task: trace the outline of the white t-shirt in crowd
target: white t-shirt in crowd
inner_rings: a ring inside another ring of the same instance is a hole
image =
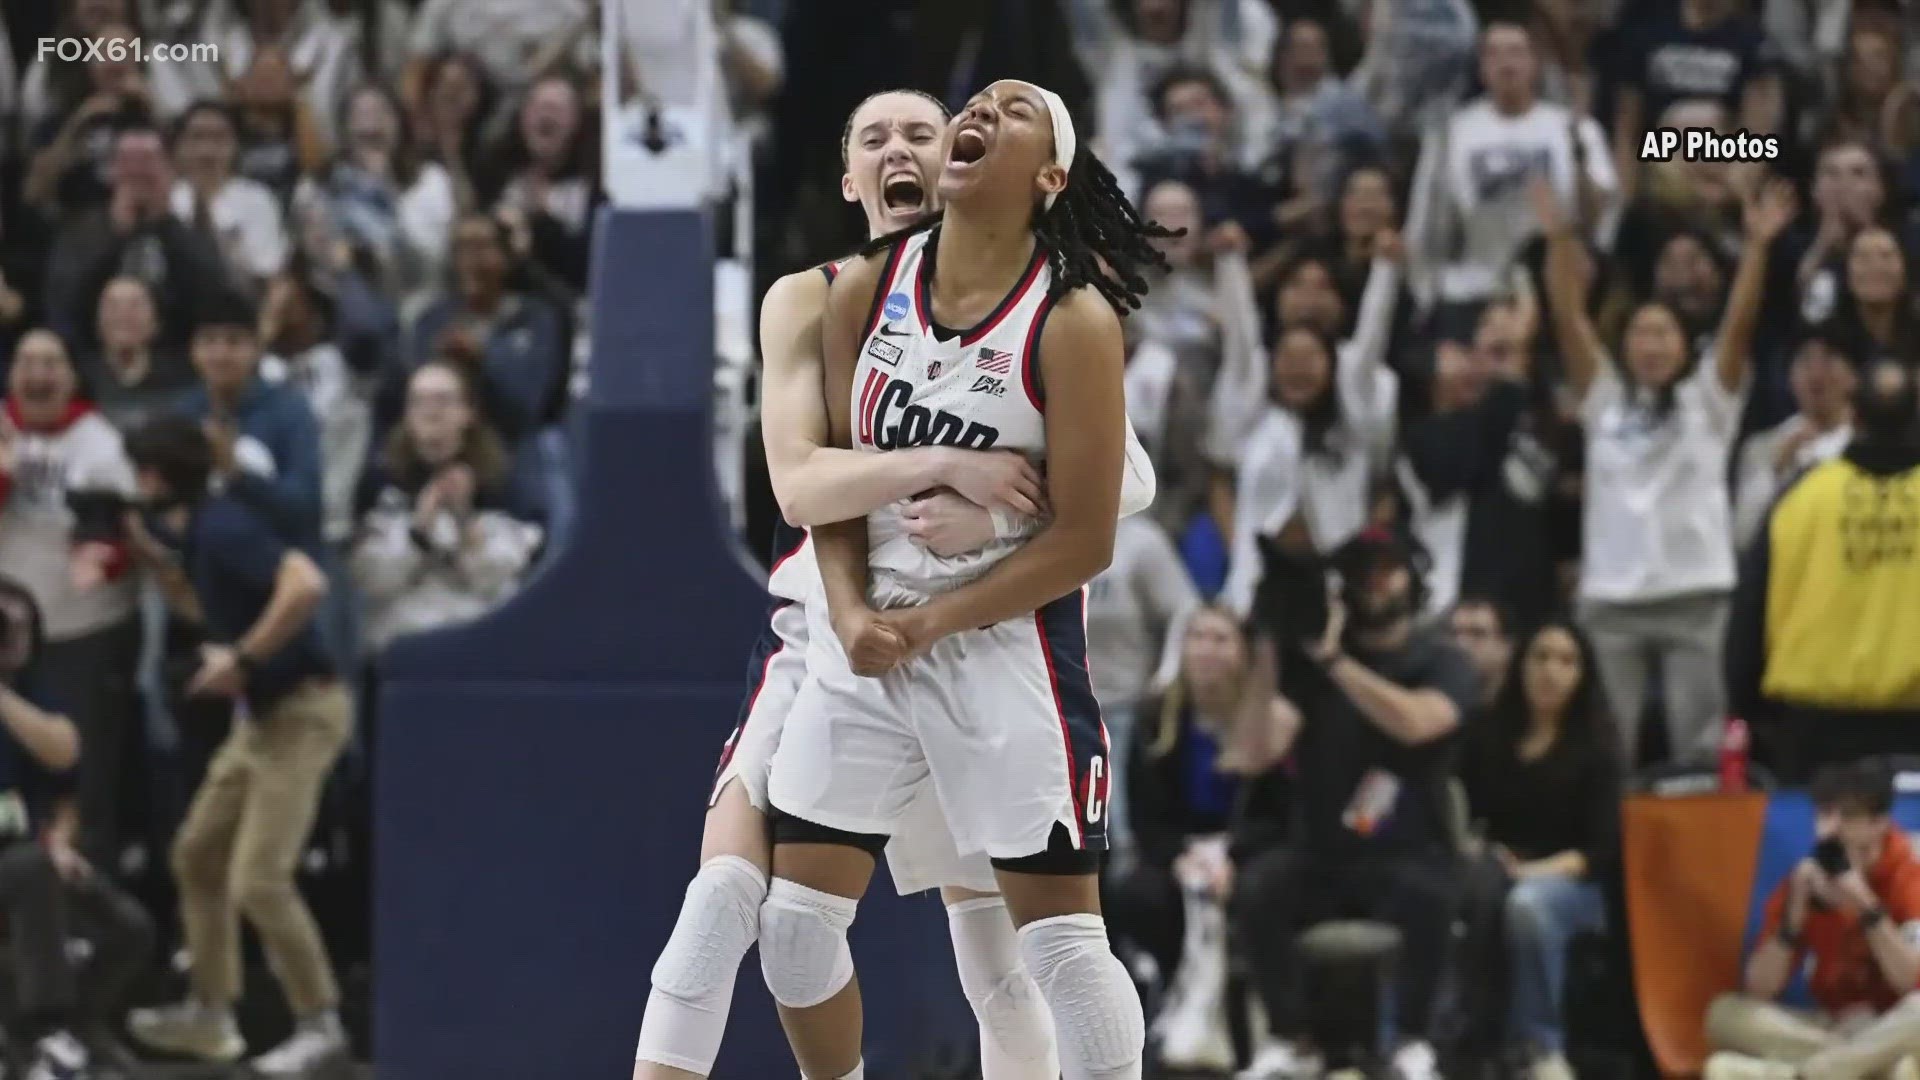
[[[1852,439],[1853,430],[1850,424],[1844,424],[1809,439],[1799,446],[1785,469],[1776,471],[1779,449],[1785,440],[1810,425],[1803,415],[1796,414],[1770,429],[1749,436],[1740,452],[1735,478],[1733,517],[1737,550],[1743,550],[1755,536],[1774,500],[1787,484],[1809,467],[1837,456]]]
[[[1089,585],[1088,618],[1089,664],[1096,697],[1105,708],[1128,708],[1145,696],[1163,660],[1163,650],[1171,628],[1200,601],[1197,592],[1168,534],[1146,514],[1121,519],[1117,528],[1112,562]]]
[[[1581,600],[1619,603],[1645,602],[1732,589],[1736,575],[1727,470],[1742,411],[1746,387],[1729,391],[1719,378],[1713,355],[1707,355],[1675,386],[1671,411],[1660,416],[1651,393],[1630,391],[1608,360],[1603,361],[1581,405],[1587,443]]]
[[[1576,193],[1575,147],[1569,132],[1576,119],[1563,107],[1542,101],[1520,116],[1504,116],[1484,96],[1458,110],[1439,133],[1426,138],[1416,172],[1406,228],[1409,254],[1414,263],[1411,284],[1422,303],[1479,301],[1498,292],[1516,255],[1540,230],[1526,192],[1534,176],[1546,177],[1563,203],[1570,205]],[[1594,231],[1596,240],[1607,242],[1617,221],[1618,181],[1603,132],[1591,117],[1580,117],[1577,126],[1587,179],[1602,203]]]
[[[278,273],[288,257],[289,243],[280,206],[271,191],[259,182],[243,177],[234,177],[226,181],[211,201],[208,210],[220,252],[239,270],[252,279],[264,279]],[[174,215],[183,222],[191,224],[195,216],[194,189],[187,180],[177,179],[169,198]]]

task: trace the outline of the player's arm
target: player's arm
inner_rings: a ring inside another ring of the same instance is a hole
[[[1041,485],[1037,473],[1023,460],[1008,454],[988,454],[948,447],[926,447],[881,454],[865,453],[829,445],[828,419],[823,403],[822,333],[830,288],[824,274],[812,269],[783,277],[770,289],[762,305],[760,330],[763,361],[762,432],[771,481],[783,517],[794,526],[808,527],[851,518],[930,489],[946,486],[984,496],[988,504],[1026,515],[1037,512]]]
[[[820,368],[822,377],[815,394],[824,394],[825,446],[852,453],[851,396],[861,334],[882,283],[883,258],[871,257],[849,263],[829,289],[820,327]],[[812,530],[816,556],[830,613],[835,621],[867,612],[869,537],[864,514],[822,523]],[[863,455],[883,458],[897,455],[884,453]]]
[[[1045,423],[1048,452],[1047,493],[1053,517],[1031,541],[996,565],[979,580],[936,598],[922,608],[893,613],[905,618],[909,648],[918,649],[943,636],[1025,615],[1085,584],[1108,566],[1113,552],[1126,439],[1123,379],[1124,350],[1118,317],[1098,292],[1083,287],[1059,302],[1046,321],[1037,350],[1042,387],[1048,388]]]

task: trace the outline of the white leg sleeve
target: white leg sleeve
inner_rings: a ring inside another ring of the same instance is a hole
[[[1055,1025],[1064,1080],[1141,1080],[1145,1030],[1140,1000],[1123,964],[1111,953],[1102,917],[1090,914],[1074,914],[1038,920],[1022,927],[1017,934],[1021,956],[1046,1000]]]
[[[946,907],[961,986],[979,1022],[983,1080],[1056,1080],[1060,1076],[1051,1016],[1035,982],[1021,963],[1017,938],[1003,898],[989,897],[961,901]]]
[[[775,879],[760,909],[760,953],[765,981],[775,1001],[788,1008],[809,1008],[824,1003],[846,986],[853,976],[853,964],[846,936],[857,912],[857,900],[815,890],[786,879]]]
[[[704,863],[689,884],[675,927],[653,970],[652,985],[635,1058],[708,1076],[720,1049],[739,965],[758,935],[759,909],[769,888],[766,876],[747,859],[725,854]]]

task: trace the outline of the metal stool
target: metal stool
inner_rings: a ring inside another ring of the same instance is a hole
[[[1402,944],[1401,931],[1390,925],[1372,921],[1335,921],[1314,926],[1300,935],[1296,943],[1303,979],[1304,1017],[1312,1042],[1323,1053],[1328,1070],[1354,1067],[1373,1074],[1384,1059],[1382,1040],[1384,1012]]]

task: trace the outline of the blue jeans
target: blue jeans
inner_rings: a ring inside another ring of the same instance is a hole
[[[1605,900],[1599,886],[1590,880],[1560,875],[1545,875],[1516,881],[1505,902],[1504,930],[1510,966],[1510,997],[1507,1034],[1510,1041],[1548,1054],[1563,1050],[1562,1022],[1567,950],[1577,934],[1602,931],[1606,923]]]

